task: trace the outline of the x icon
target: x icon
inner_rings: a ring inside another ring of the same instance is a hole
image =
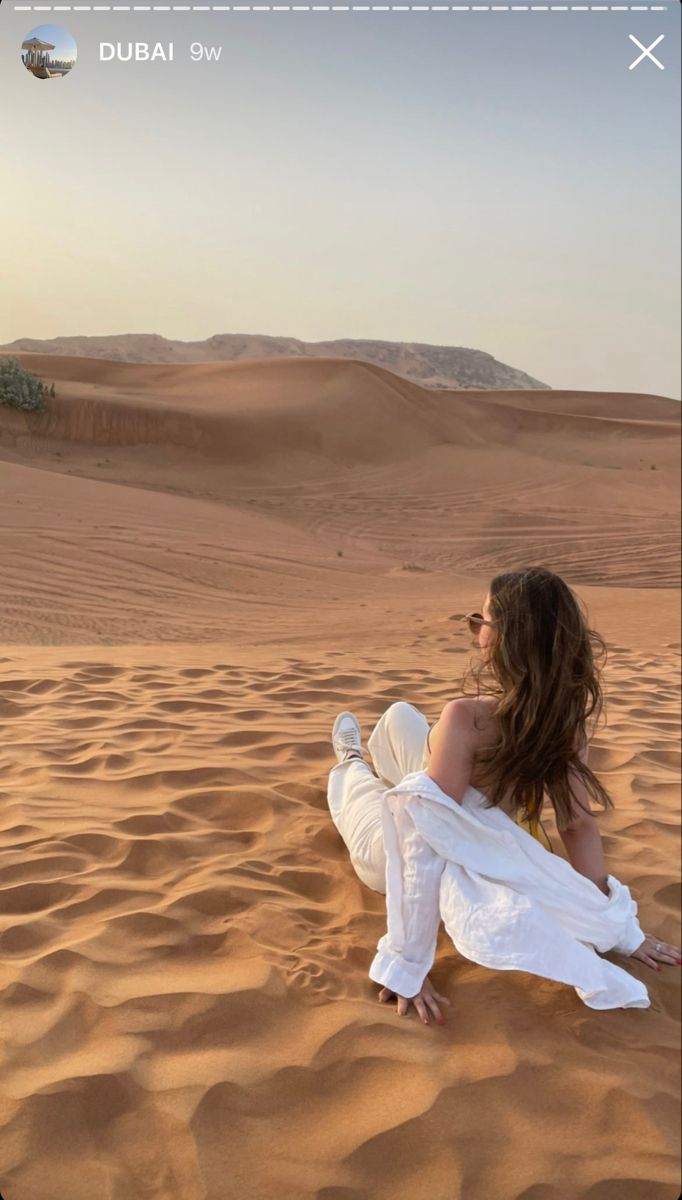
[[[629,65],[629,70],[633,70],[645,58],[649,58],[659,69],[664,70],[664,66],[651,52],[663,39],[665,35],[661,34],[646,48],[633,34],[628,34],[630,40],[643,52]]]

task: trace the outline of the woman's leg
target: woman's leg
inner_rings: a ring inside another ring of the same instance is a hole
[[[381,716],[367,742],[375,766],[380,775],[379,780],[364,759],[354,756],[334,766],[329,773],[327,798],[332,818],[348,849],[352,864],[362,882],[376,891],[385,894],[385,872],[386,862],[381,815],[383,795],[389,785],[397,784],[407,774],[421,768],[428,723],[419,711],[406,702],[396,702]]]
[[[330,770],[328,783],[327,798],[332,819],[348,850],[352,864],[361,881],[374,890],[385,895],[385,879],[386,857],[384,847],[381,815],[382,801],[386,787],[377,779],[367,762],[357,756],[352,756],[345,761],[337,764]]]
[[[418,709],[408,702],[399,701],[391,705],[381,717],[369,737],[367,744],[377,774],[390,786],[396,785],[408,774],[422,769],[426,738],[429,727],[428,721]]]

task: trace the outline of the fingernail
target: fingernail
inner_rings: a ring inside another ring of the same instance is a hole
[[[423,1023],[428,1024],[429,1024],[429,1020],[427,1019],[423,1019]]]
[[[441,1018],[437,1018],[437,1023],[442,1024],[444,1024],[444,1018],[440,1017]]]

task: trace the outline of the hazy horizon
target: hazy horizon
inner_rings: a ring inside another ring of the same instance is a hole
[[[246,337],[267,337],[277,339],[297,340],[307,345],[315,345],[320,343],[336,341],[345,341],[379,343],[391,345],[422,346],[426,348],[443,349],[448,349],[489,353],[481,347],[448,346],[442,343],[432,343],[411,341],[399,343],[387,338],[378,338],[368,339],[358,338],[350,339],[341,335],[336,338],[325,338],[309,342],[305,339],[298,338],[296,334],[263,334],[257,331],[231,330],[214,331],[203,338],[166,338],[164,334],[159,334],[154,331],[147,330],[135,332],[83,335],[73,334],[55,335],[56,338],[73,339],[94,338],[98,340],[111,338],[116,339],[147,337],[160,337],[167,341],[188,344],[209,342],[212,338],[225,336]],[[526,369],[523,363],[513,362],[506,362],[502,364],[517,370],[537,379],[533,372]],[[571,390],[599,390],[606,391],[610,389],[569,389],[557,387],[547,380],[541,380],[548,388],[554,391]],[[222,361],[199,358],[178,362],[178,366],[191,365],[194,360],[198,363],[206,361]],[[650,389],[646,389],[646,394],[657,395],[680,402],[680,396],[666,396],[662,393],[655,393]],[[14,342],[28,340],[48,341],[53,339],[20,338],[14,339]],[[3,343],[0,348],[3,353],[12,348],[12,343]],[[23,351],[19,348],[15,353],[41,353],[41,351]],[[403,373],[396,368],[390,366],[385,369],[392,370],[398,374]],[[620,394],[634,393],[635,389],[628,389],[627,393],[624,389]],[[426,381],[422,381],[420,385],[428,388],[430,384]],[[240,360],[244,360],[247,356],[241,355]],[[105,360],[106,356],[96,356]],[[493,355],[496,361],[501,362],[497,357]],[[236,361],[231,359],[225,359],[225,361]],[[49,348],[45,353],[50,354]],[[131,365],[135,365],[136,359]],[[173,365],[172,361],[167,365]]]

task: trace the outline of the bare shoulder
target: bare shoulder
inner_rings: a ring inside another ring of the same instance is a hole
[[[445,704],[445,708],[451,705],[456,705],[465,708],[473,708],[482,706],[495,708],[499,702],[499,697],[492,695],[473,696],[471,695],[456,696]]]
[[[476,749],[494,739],[496,724],[492,719],[497,702],[495,698],[485,697],[481,698],[462,696],[446,702],[438,718],[429,729],[427,737],[427,751],[430,755],[438,745],[461,748],[466,746],[473,753]]]
[[[448,721],[460,725],[467,725],[479,729],[493,723],[499,700],[495,697],[465,697],[456,698],[446,703],[442,714]]]

